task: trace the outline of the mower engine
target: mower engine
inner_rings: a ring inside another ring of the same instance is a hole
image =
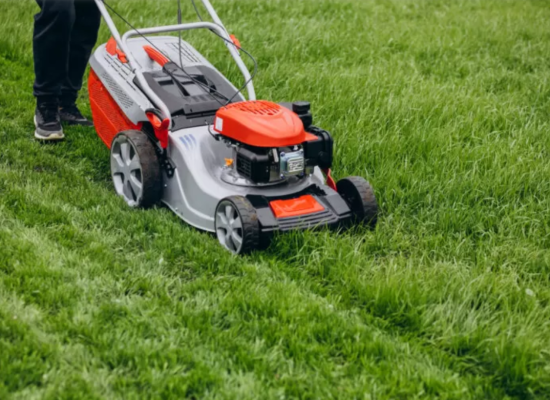
[[[255,184],[272,184],[293,178],[300,179],[313,173],[315,166],[325,170],[331,167],[333,154],[333,140],[329,133],[312,125],[312,116],[310,112],[310,104],[306,102],[284,103],[278,104],[266,101],[251,101],[234,103],[220,109],[216,114],[214,130],[219,133],[227,145],[233,147],[233,158],[226,163],[240,176]]]

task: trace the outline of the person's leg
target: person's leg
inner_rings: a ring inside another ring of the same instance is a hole
[[[60,96],[63,83],[67,77],[69,57],[69,45],[75,18],[75,11],[73,0],[36,0],[42,10],[35,17],[33,44],[35,76],[34,95],[39,100],[51,100],[56,101]]]
[[[37,101],[37,109],[35,117],[35,123],[37,127],[35,134],[37,138],[45,140],[58,140],[63,138],[63,134],[59,120],[58,103],[63,83],[67,76],[70,36],[75,16],[73,0],[36,0],[41,10],[35,17],[33,44],[35,79],[33,91]]]
[[[72,123],[87,125],[91,125],[80,113],[75,105],[78,93],[82,87],[83,78],[91,53],[96,42],[100,25],[100,13],[94,1],[92,0],[73,0],[75,9],[75,21],[70,39],[68,63],[68,72],[65,79],[62,84],[60,102],[62,120]]]

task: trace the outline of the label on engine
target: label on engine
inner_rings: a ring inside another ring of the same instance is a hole
[[[304,156],[303,150],[293,152],[280,154],[281,164],[280,162],[282,175],[288,175],[299,174],[303,172],[305,167]]]
[[[300,172],[304,170],[304,159],[302,158],[295,158],[287,160],[288,170],[289,173],[293,173]]]

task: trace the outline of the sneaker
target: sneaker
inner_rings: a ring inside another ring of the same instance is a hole
[[[57,104],[51,104],[47,103],[38,105],[35,112],[34,121],[36,128],[34,135],[36,139],[46,141],[58,141],[64,139],[64,135],[60,120],[59,112]]]
[[[93,122],[89,121],[86,117],[83,116],[76,105],[72,104],[73,105],[64,105],[59,108],[59,112],[61,121],[65,122],[70,125],[90,126],[88,127],[94,126]]]

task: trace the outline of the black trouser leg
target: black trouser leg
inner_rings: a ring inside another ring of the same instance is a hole
[[[36,0],[42,10],[35,17],[33,44],[35,72],[34,94],[39,102],[57,102],[61,94],[62,83],[66,79],[68,68],[68,60],[70,39],[75,17],[73,0]]]
[[[74,0],[75,20],[70,39],[68,65],[68,71],[65,79],[62,83],[60,103],[70,105],[74,103],[82,86],[83,77],[92,51],[97,39],[101,18],[100,12],[93,0]]]

